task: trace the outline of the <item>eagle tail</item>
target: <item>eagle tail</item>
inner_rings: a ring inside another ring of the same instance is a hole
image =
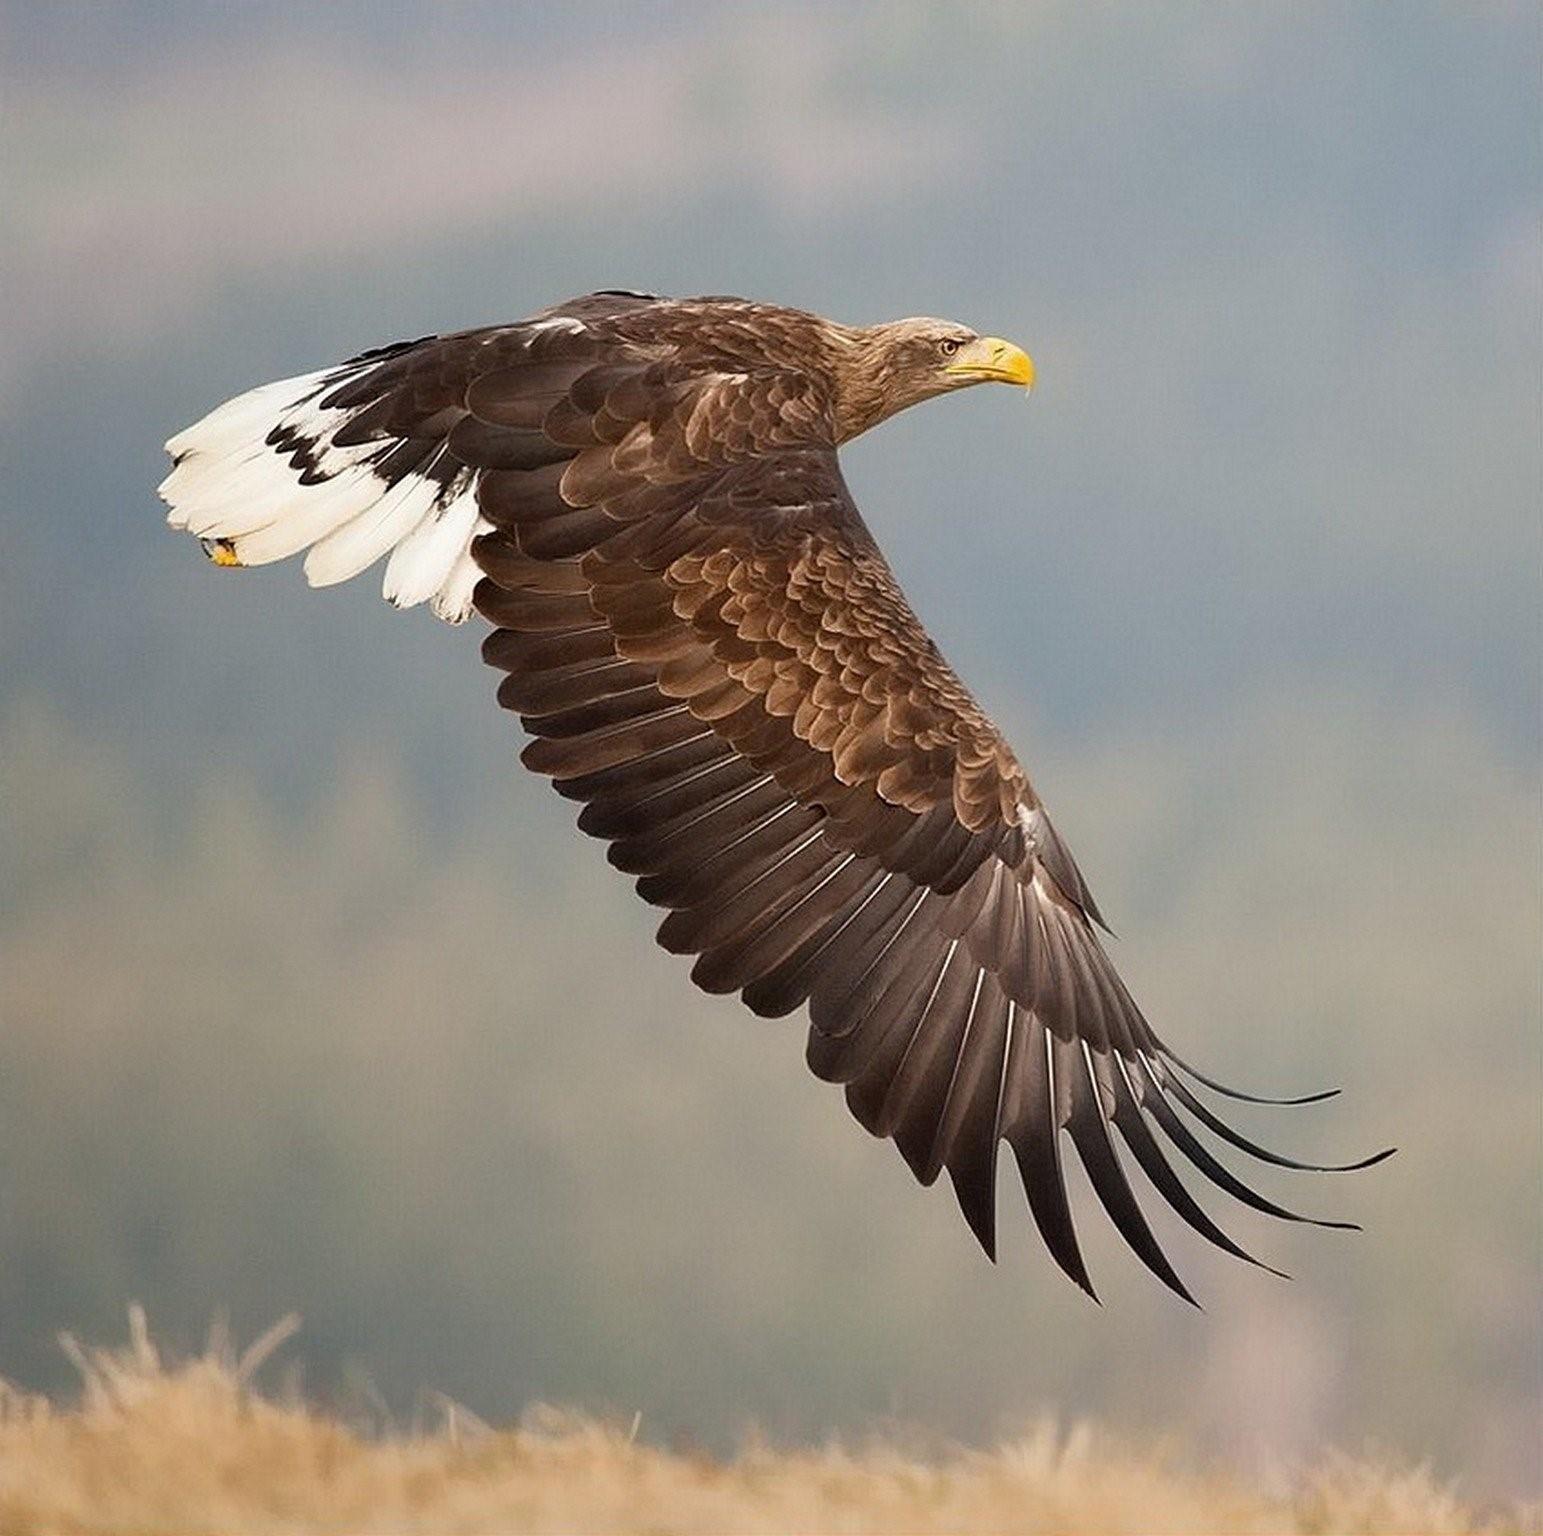
[[[382,595],[398,607],[428,603],[437,615],[457,624],[469,616],[478,572],[470,552],[472,540],[491,526],[481,519],[475,497],[475,472],[448,452],[442,439],[424,440],[373,429],[359,420],[373,403],[368,380],[383,358],[378,352],[344,364],[260,386],[228,401],[166,442],[174,467],[158,489],[169,508],[168,523],[196,535],[215,564],[232,567],[268,564],[306,551],[304,573],[314,587],[348,580],[388,554]]]

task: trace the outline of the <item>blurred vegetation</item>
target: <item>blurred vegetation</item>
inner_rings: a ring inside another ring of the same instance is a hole
[[[855,1444],[779,1450],[751,1438],[730,1459],[652,1445],[636,1418],[627,1425],[534,1407],[515,1428],[495,1430],[446,1398],[433,1402],[433,1427],[369,1429],[307,1406],[293,1385],[277,1399],[254,1391],[253,1378],[290,1329],[284,1321],[238,1355],[223,1333],[190,1363],[165,1364],[135,1308],[129,1347],[114,1351],[64,1341],[85,1382],[79,1406],[66,1408],[11,1390],[0,1401],[0,1521],[12,1533],[176,1530],[182,1532],[352,1531],[689,1533],[819,1531],[1049,1533],[1332,1533],[1336,1536],[1445,1536],[1542,1530],[1535,1508],[1478,1514],[1423,1467],[1329,1454],[1272,1494],[1188,1465],[1165,1444],[1133,1445],[1083,1424],[1063,1433],[1046,1421],[979,1451],[923,1443],[895,1428]]]

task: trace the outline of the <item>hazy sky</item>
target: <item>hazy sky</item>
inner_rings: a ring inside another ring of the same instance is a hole
[[[391,6],[337,0],[326,6],[12,4],[0,14],[0,715],[3,1064],[21,1090],[9,1147],[36,1184],[0,1190],[0,1369],[38,1376],[54,1329],[99,1320],[136,1296],[186,1332],[226,1302],[255,1326],[298,1303],[318,1359],[355,1359],[398,1394],[433,1385],[505,1413],[535,1393],[637,1405],[705,1434],[758,1417],[803,1434],[895,1410],[966,1433],[1043,1404],[1182,1426],[1241,1455],[1374,1434],[1500,1491],[1525,1485],[1539,1402],[1539,813],[1542,507],[1539,13],[1534,5]],[[797,1036],[696,996],[548,791],[512,771],[514,744],[468,636],[382,605],[376,576],[318,595],[289,567],[224,577],[161,527],[162,439],[232,392],[396,338],[516,316],[593,286],[765,296],[854,320],[941,313],[1023,342],[1040,370],[1033,400],[984,389],[914,411],[848,452],[853,489],[927,622],[1015,739],[1121,934],[1120,959],[1174,1045],[1269,1085],[1346,1081],[1347,1105],[1272,1131],[1277,1142],[1404,1146],[1390,1168],[1297,1197],[1368,1221],[1354,1247],[1286,1234],[1293,1288],[1190,1254],[1210,1315],[1182,1318],[1094,1240],[1114,1304],[1095,1316],[1024,1239],[996,1271],[976,1261],[958,1217],[802,1075]],[[582,1009],[535,938],[595,979]],[[330,868],[364,849],[381,861],[374,885]],[[850,1201],[873,1223],[854,1248]]]

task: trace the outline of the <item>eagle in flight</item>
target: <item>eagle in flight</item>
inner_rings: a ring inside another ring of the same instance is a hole
[[[1164,1143],[1234,1198],[1281,1219],[1306,1220],[1246,1186],[1197,1136],[1190,1120],[1257,1159],[1290,1168],[1361,1167],[1301,1163],[1255,1145],[1219,1117],[1193,1085],[1255,1100],[1201,1076],[1160,1041],[1131,998],[1103,948],[1099,908],[1018,760],[914,614],[846,487],[839,447],[909,405],[987,380],[1029,388],[1034,367],[1019,347],[934,318],[850,328],[799,310],[719,297],[680,301],[610,290],[558,305],[524,321],[404,342],[237,396],[167,443],[175,466],[160,487],[172,526],[195,534],[218,566],[251,567],[301,553],[312,585],[340,583],[385,557],[384,596],[458,623],[477,613],[491,626],[482,654],[504,676],[497,695],[531,736],[522,760],[582,807],[577,823],[666,915],[658,942],[694,959],[693,981],[772,1017],[809,1007],[808,1061],[873,1135],[891,1138],[923,1184],[947,1171],[968,1226],[994,1258],[997,1150],[1012,1149],[1034,1220],[1056,1262],[1092,1296],[1063,1180],[1063,1130],[1116,1228],[1163,1282],[1191,1301],[1138,1206],[1115,1138],[1178,1215],[1223,1250],[1256,1263],[1207,1215],[1175,1173]]]

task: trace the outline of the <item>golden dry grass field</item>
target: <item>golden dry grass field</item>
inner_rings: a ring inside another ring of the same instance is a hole
[[[650,1446],[637,1428],[537,1408],[517,1428],[493,1429],[445,1401],[432,1428],[384,1433],[321,1412],[292,1393],[264,1394],[252,1377],[294,1328],[288,1318],[239,1355],[220,1337],[190,1362],[164,1363],[136,1309],[127,1347],[109,1351],[63,1341],[84,1378],[79,1402],[68,1407],[7,1389],[0,1418],[0,1531],[7,1533],[163,1533],[454,1532],[731,1533],[735,1532],[1314,1533],[1439,1533],[1537,1530],[1537,1511],[1476,1513],[1423,1469],[1339,1456],[1301,1472],[1285,1490],[1269,1496],[1219,1473],[1188,1468],[1174,1450],[1124,1446],[1092,1429],[1042,1424],[986,1450],[914,1451],[895,1439],[783,1451],[747,1444],[730,1460]]]

